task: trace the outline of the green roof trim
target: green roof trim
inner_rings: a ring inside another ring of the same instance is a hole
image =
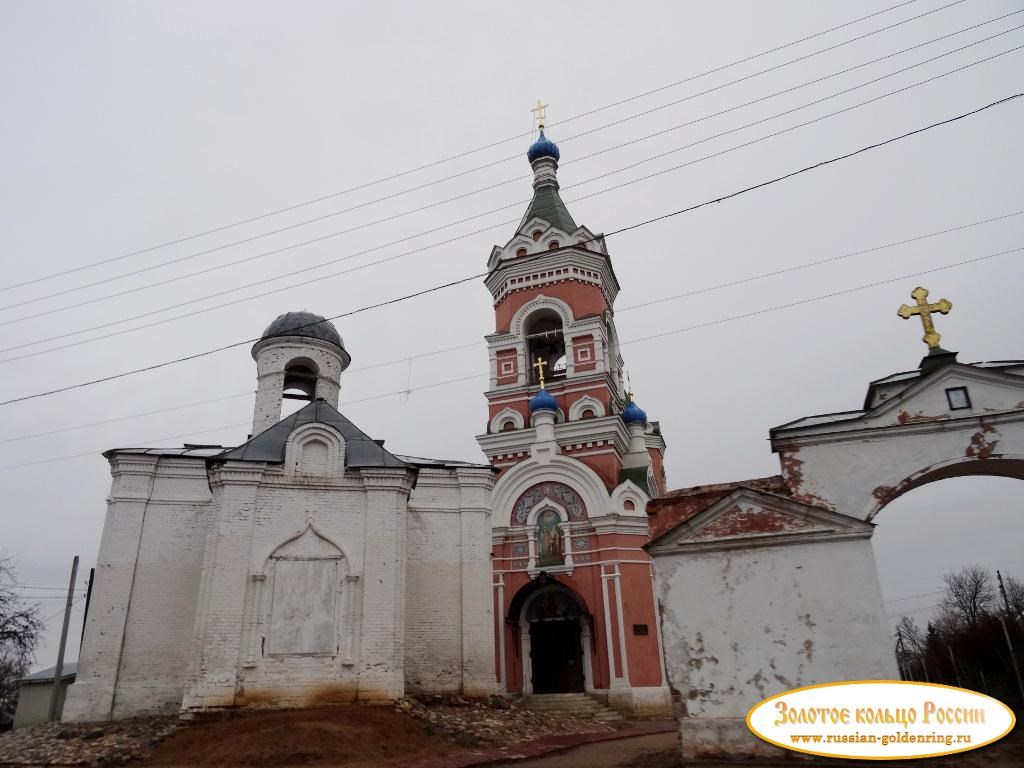
[[[630,480],[646,493],[649,497],[653,498],[657,495],[656,490],[650,487],[648,481],[648,469],[645,467],[637,467],[633,468],[624,468],[620,470],[619,479],[620,484],[626,480]]]
[[[531,219],[538,217],[564,232],[571,233],[578,228],[559,195],[556,186],[545,184],[536,189],[534,196],[517,230],[521,231]]]

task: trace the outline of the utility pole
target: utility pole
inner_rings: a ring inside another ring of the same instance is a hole
[[[79,561],[79,556],[75,555],[73,561],[65,608],[63,624],[56,666],[54,672],[54,678],[50,701],[48,721],[52,723],[56,721],[63,669],[64,657],[72,605]]]
[[[1024,683],[1017,660],[1006,621],[1006,616],[1012,616],[1007,595],[1000,572],[997,569],[997,576],[999,588],[1003,600],[1006,615],[999,618],[1001,622],[1010,655],[1012,661],[1022,705],[1024,705]]]
[[[81,643],[84,642],[84,635],[89,612],[94,581],[95,573],[95,568],[91,568],[90,571],[82,623],[82,629],[80,641],[80,649],[81,647]]]

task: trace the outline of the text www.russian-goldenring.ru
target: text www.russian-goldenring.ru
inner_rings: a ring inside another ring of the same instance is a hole
[[[879,744],[884,747],[894,744],[916,743],[921,744],[941,744],[948,746],[955,744],[969,744],[972,740],[970,734],[942,734],[938,733],[924,734],[913,734],[905,732],[879,735],[875,734],[824,734],[802,735],[795,734],[790,736],[791,742],[796,745],[803,744]]]

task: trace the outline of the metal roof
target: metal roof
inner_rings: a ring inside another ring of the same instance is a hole
[[[460,461],[458,460],[434,459],[395,454],[395,457],[408,464],[424,467],[439,467],[443,468],[448,467],[456,468],[461,467],[466,468],[499,470],[489,464],[484,464]]]
[[[218,455],[231,448],[218,445],[214,446],[206,445],[201,446],[186,444],[182,447],[151,448],[137,447],[127,447],[110,449],[104,452],[103,456],[108,457],[116,453],[125,453],[164,456],[176,456],[205,458]]]
[[[537,217],[547,222],[563,232],[571,234],[576,230],[577,226],[554,185],[544,184],[536,189],[531,202],[516,231],[521,231],[532,218]]]
[[[38,671],[20,679],[18,682],[25,683],[37,683],[52,682],[56,671],[56,666],[52,666],[45,669]],[[68,662],[63,665],[61,679],[65,680],[77,674],[77,661],[73,662]]]
[[[284,461],[285,446],[292,431],[302,425],[312,423],[324,424],[338,430],[345,442],[345,466],[349,468],[372,467],[405,467],[410,466],[383,448],[381,444],[369,437],[327,402],[318,399],[236,448],[226,450],[210,458],[220,461],[250,461],[279,463]]]

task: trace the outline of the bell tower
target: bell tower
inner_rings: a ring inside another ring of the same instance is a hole
[[[515,233],[505,245],[492,248],[485,283],[492,296],[496,328],[487,338],[490,364],[487,431],[477,441],[491,462],[503,471],[541,450],[577,458],[596,472],[610,490],[627,477],[653,496],[663,491],[662,458],[665,446],[657,424],[648,424],[644,415],[642,439],[623,419],[631,399],[623,384],[623,366],[614,319],[614,303],[620,289],[603,236],[577,224],[560,197],[557,173],[561,150],[545,134],[542,114],[538,116],[539,135],[526,154],[533,171],[533,197]]]

